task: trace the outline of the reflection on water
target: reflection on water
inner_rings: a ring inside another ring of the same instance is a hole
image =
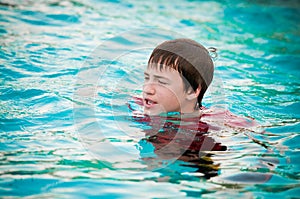
[[[200,117],[196,117],[192,115],[186,114],[171,113],[164,116],[147,116],[140,114],[133,108],[134,104],[129,104],[129,108],[134,112],[133,120],[144,124],[143,129],[145,136],[138,144],[138,148],[140,151],[142,160],[146,162],[148,169],[155,170],[166,170],[166,168],[171,168],[175,171],[185,175],[201,177],[208,179],[221,173],[220,167],[223,167],[223,162],[215,163],[213,159],[223,158],[228,148],[225,144],[229,144],[229,150],[234,150],[234,138],[229,143],[226,139],[224,143],[218,142],[214,139],[222,140],[220,138],[225,136],[225,132],[232,134],[230,128],[241,129],[239,130],[245,133],[258,125],[251,119],[238,117],[227,111],[208,109],[203,109]],[[258,158],[254,163],[253,168],[263,173],[250,172],[246,173],[238,173],[231,168],[235,172],[221,180],[229,183],[250,183],[259,184],[267,182],[273,175],[268,173],[269,169],[274,169],[279,162],[277,158]],[[249,137],[255,143],[267,149],[269,147],[255,139],[249,133]],[[142,105],[142,101],[139,97],[132,102]],[[225,126],[221,125],[220,121],[225,122]],[[270,155],[274,155],[270,150]],[[176,164],[176,167],[172,166],[172,164]],[[207,120],[208,123],[202,122]]]
[[[146,2],[128,1],[101,1],[91,0],[83,2],[75,1],[23,1],[13,0],[0,2],[0,150],[0,196],[5,197],[42,197],[56,198],[69,197],[162,198],[181,197],[242,198],[299,197],[300,166],[299,157],[300,124],[299,67],[299,1],[258,2],[220,1],[150,1]],[[127,106],[128,102],[136,110],[140,109],[131,96],[141,96],[142,73],[151,49],[162,41],[180,36],[188,37],[208,46],[215,46],[219,52],[213,84],[204,100],[204,105],[209,108],[216,108],[217,112],[206,112],[199,122],[186,123],[184,119],[177,121],[173,117],[156,119],[136,115]],[[245,118],[249,126],[241,125],[240,118]],[[204,146],[214,147],[208,150]]]
[[[209,153],[211,151],[225,151],[227,146],[223,146],[208,135],[209,126],[205,123],[199,121],[200,117],[185,118],[181,118],[178,115],[174,117],[146,116],[139,118],[137,117],[133,119],[143,123],[150,128],[146,128],[142,131],[145,133],[145,137],[139,143],[138,149],[141,149],[141,157],[149,167],[147,168],[154,170],[160,169],[160,167],[170,167],[166,163],[170,162],[171,164],[175,161],[184,161],[178,165],[184,167],[195,168],[191,169],[180,168],[187,174],[190,169],[190,171],[195,170],[189,175],[199,175],[194,172],[198,172],[204,175],[204,177],[208,179],[218,174],[219,165],[214,165]],[[156,165],[153,164],[154,161]]]

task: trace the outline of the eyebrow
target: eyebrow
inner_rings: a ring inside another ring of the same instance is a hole
[[[153,75],[155,78],[160,79],[164,79],[170,81],[170,79],[169,78],[157,75]],[[150,75],[146,72],[144,72],[144,75],[148,76]]]

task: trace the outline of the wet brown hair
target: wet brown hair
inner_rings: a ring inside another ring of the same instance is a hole
[[[214,68],[212,60],[207,49],[200,44],[192,40],[188,39],[177,39],[164,42],[155,48],[152,52],[148,61],[148,67],[156,67],[162,70],[168,67],[172,68],[179,72],[182,77],[185,87],[186,92],[191,86],[194,91],[200,86],[201,90],[197,99],[199,108],[202,107],[202,100],[207,89],[212,80]]]

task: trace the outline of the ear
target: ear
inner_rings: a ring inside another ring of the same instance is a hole
[[[192,100],[197,99],[197,98],[199,95],[201,90],[201,86],[197,86],[199,87],[194,91],[191,86],[190,88],[189,88],[187,92],[187,97],[186,95],[187,100]]]

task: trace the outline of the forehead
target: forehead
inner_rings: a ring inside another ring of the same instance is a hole
[[[165,67],[161,68],[157,67],[149,66],[145,69],[145,75],[150,75],[163,77],[167,78],[171,80],[177,81],[182,78],[178,71],[170,67]]]

